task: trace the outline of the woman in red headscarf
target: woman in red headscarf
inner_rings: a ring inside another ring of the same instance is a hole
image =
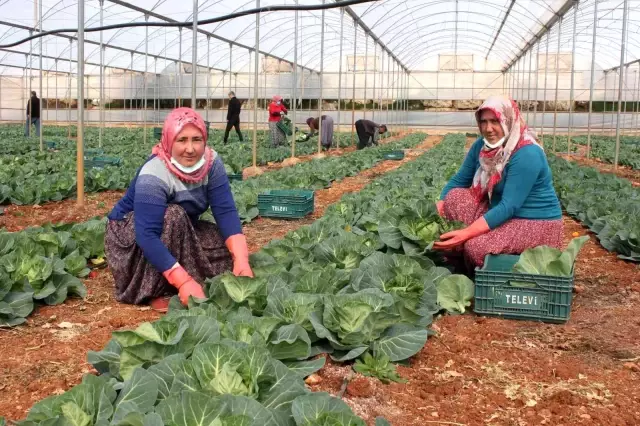
[[[190,108],[179,108],[172,111],[165,120],[160,143],[153,148],[152,154],[138,171],[125,194],[110,213],[105,238],[105,250],[115,282],[116,299],[121,302],[135,304],[150,303],[155,310],[166,311],[169,296],[177,292],[183,304],[187,304],[189,296],[200,298],[206,297],[201,286],[204,280],[231,269],[236,276],[253,276],[248,260],[248,249],[222,160],[207,144],[206,126],[200,115]],[[197,219],[210,207],[217,224]]]
[[[481,136],[471,147],[459,171],[446,185],[437,204],[439,213],[448,219],[464,222],[467,228],[443,234],[440,241],[434,244],[434,248],[448,251],[462,249],[469,267],[483,266],[486,254],[519,254],[526,249],[542,245],[560,248],[562,243],[563,227],[560,204],[553,186],[551,171],[542,147],[537,143],[535,133],[526,126],[516,103],[506,97],[494,96],[487,99],[475,113]]]
[[[276,95],[272,97],[272,101],[269,105],[268,109],[269,113],[269,127],[271,143],[274,148],[285,143],[286,141],[286,136],[283,131],[278,128],[277,124],[281,119],[282,115],[288,113],[288,111],[284,104],[281,96]]]

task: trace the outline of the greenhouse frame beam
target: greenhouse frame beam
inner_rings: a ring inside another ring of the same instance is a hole
[[[579,0],[566,0],[564,4],[559,9],[542,27],[525,45],[520,51],[502,70],[504,72],[508,70],[521,58],[545,35],[573,6],[579,2]]]
[[[165,16],[121,0],[106,0],[112,3],[119,5],[146,15],[166,22],[178,23],[181,22]],[[206,35],[225,43],[251,51],[255,51],[254,47],[242,44],[205,30],[199,28],[197,31],[202,34]],[[293,66],[293,62],[272,54],[259,50],[259,53],[266,57],[270,57],[287,63]],[[317,71],[313,69],[299,65],[298,66],[303,69],[306,69],[317,74]]]
[[[365,32],[365,36],[368,34],[373,40],[375,43],[379,44],[384,51],[392,58],[406,71],[408,71],[408,67],[398,58],[390,48],[389,49],[364,22],[356,12],[355,12],[350,6],[342,7],[363,30]],[[334,0],[338,4],[342,2],[339,0]]]
[[[638,63],[640,63],[640,59],[635,59],[635,60],[627,62],[623,64],[623,68],[625,68],[631,65]],[[616,71],[621,68],[619,64],[618,66],[613,67],[603,70],[604,73],[607,73],[612,71]]]
[[[101,44],[105,48],[113,49],[131,54],[143,55],[146,53],[140,51],[126,48],[106,43]],[[36,28],[0,20],[0,25],[3,25],[29,31],[34,31],[38,32],[40,31]],[[171,58],[160,55],[152,54],[148,54],[157,60],[160,59],[172,62],[179,62],[183,64],[191,65],[191,62],[186,62],[180,59]],[[55,34],[54,36],[77,42],[79,38],[63,34]],[[85,39],[83,43],[100,46],[99,42]],[[212,69],[219,71],[227,71],[219,68],[212,67]],[[110,66],[104,65],[109,68],[116,68]],[[135,72],[141,72],[140,70]]]
[[[69,60],[68,58],[60,57],[56,57],[48,55],[43,54],[42,57],[44,59],[49,59],[66,62],[77,63],[77,60]],[[16,51],[16,50],[0,48],[0,52],[4,52],[14,54],[24,55],[28,55],[28,52]],[[105,68],[115,69],[125,71],[129,71],[129,69],[120,67],[112,66],[105,66]],[[85,64],[99,67],[100,65],[99,63],[89,62],[91,61],[85,61]],[[70,72],[69,71],[56,71],[54,72],[66,74]],[[44,70],[47,72],[53,72],[50,70]],[[1,66],[7,66],[2,64]]]
[[[485,60],[487,60],[497,40],[501,33],[506,21],[510,15],[511,12],[516,0],[511,0],[511,2],[500,25],[490,46],[485,56]]]

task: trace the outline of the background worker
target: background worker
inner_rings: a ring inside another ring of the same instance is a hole
[[[386,125],[380,125],[370,120],[360,119],[355,122],[355,129],[359,139],[357,147],[358,150],[368,147],[372,146],[372,144],[377,145],[380,134],[388,132]]]
[[[234,92],[232,91],[228,92],[229,102],[227,116],[227,123],[224,136],[223,143],[227,143],[230,130],[234,127],[239,138],[240,142],[243,142],[243,137],[240,128],[240,124],[241,102],[237,98]]]

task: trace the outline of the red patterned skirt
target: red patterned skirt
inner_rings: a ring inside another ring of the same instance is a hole
[[[485,234],[466,241],[463,248],[464,257],[468,267],[472,269],[483,265],[485,256],[489,254],[519,254],[527,249],[542,245],[546,245],[560,249],[562,248],[564,230],[562,219],[548,220],[538,220],[514,218]],[[450,191],[444,199],[444,215],[449,220],[461,221],[469,225],[488,211],[488,201],[478,203],[467,188],[458,188]]]

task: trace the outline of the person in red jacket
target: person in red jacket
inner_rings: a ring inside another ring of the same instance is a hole
[[[281,119],[282,114],[286,114],[289,112],[283,103],[282,96],[274,95],[268,108],[269,112],[269,126],[270,138],[272,146],[276,147],[283,144],[286,140],[286,136],[283,131],[278,128],[277,124]]]

